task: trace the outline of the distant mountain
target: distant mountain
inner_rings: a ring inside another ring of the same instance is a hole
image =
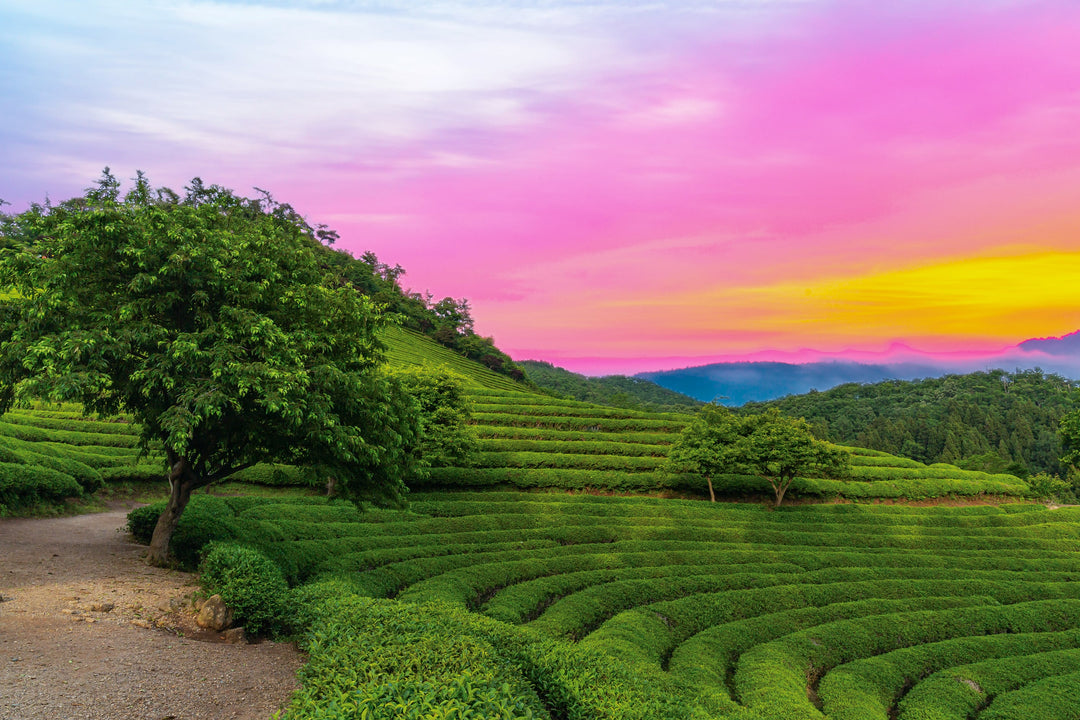
[[[744,362],[720,363],[676,370],[639,373],[635,377],[652,381],[661,386],[703,401],[717,400],[726,405],[738,406],[747,402],[767,400],[819,390],[825,390],[848,382],[871,383],[889,379],[903,379],[908,380],[940,376],[947,371],[935,366],[909,363],[889,364],[866,364],[850,362],[830,361],[799,364],[775,362]]]
[[[660,386],[643,378],[615,375],[600,377],[587,377],[541,361],[518,361],[517,365],[523,369],[528,380],[539,387],[573,399],[610,406],[662,411],[689,411],[703,404],[691,397]]]
[[[1032,339],[1021,343],[1016,347],[1025,352],[1039,352],[1054,356],[1080,356],[1080,330],[1059,338],[1048,338]]]
[[[789,395],[803,394],[813,390],[824,391],[844,383],[872,383],[887,380],[912,380],[941,377],[948,374],[1002,369],[1007,370],[1039,369],[1074,378],[1080,377],[1080,330],[1062,337],[1031,339],[996,354],[962,359],[943,359],[930,355],[913,354],[912,359],[901,362],[867,363],[842,360],[826,360],[802,363],[748,361],[717,363],[674,370],[643,372],[635,376],[703,401],[717,400],[726,405],[737,406],[750,402],[771,400]]]

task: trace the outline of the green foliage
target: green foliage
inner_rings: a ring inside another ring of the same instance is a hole
[[[1011,373],[995,370],[914,381],[889,381],[872,384],[849,383],[826,391],[788,397],[765,403],[748,403],[739,412],[759,412],[766,407],[776,407],[788,415],[804,417],[823,433],[820,437],[840,443],[872,448],[930,463],[939,462],[968,465],[973,469],[1026,475],[1028,471],[1063,475],[1061,438],[1057,430],[1064,415],[1076,408],[1075,382],[1036,369]]]
[[[0,284],[14,292],[3,302],[0,320],[0,408],[32,398],[81,402],[87,411],[104,417],[127,411],[138,426],[143,447],[163,446],[171,468],[173,496],[163,534],[171,530],[191,491],[255,463],[269,461],[315,466],[335,477],[348,495],[399,501],[411,472],[418,423],[404,391],[377,372],[383,353],[375,332],[384,324],[375,306],[323,262],[332,252],[319,243],[327,233],[309,225],[292,208],[265,197],[251,200],[194,179],[183,197],[165,188],[154,190],[140,173],[132,190],[122,197],[117,180],[107,172],[85,196],[55,205],[36,206],[5,221],[4,230],[22,250],[0,253]]]
[[[773,489],[778,507],[797,475],[813,472],[837,475],[846,472],[849,461],[849,453],[814,439],[806,420],[785,417],[773,408],[759,415],[738,416],[719,404],[714,403],[705,406],[684,430],[669,453],[669,468],[675,472],[693,472],[705,477],[713,497],[713,478],[723,473],[744,473],[764,477]]]
[[[29,508],[41,503],[55,503],[70,497],[80,497],[84,490],[72,476],[55,470],[23,464],[0,462],[0,505],[6,506],[8,511]]]
[[[1080,409],[1068,413],[1062,417],[1059,426],[1063,455],[1060,459],[1062,463],[1073,468],[1080,469]]]
[[[518,363],[524,370],[528,379],[541,388],[566,397],[601,405],[656,411],[679,411],[686,412],[700,407],[702,403],[696,399],[662,387],[648,380],[617,375],[594,378],[571,372],[543,361],[523,361]]]
[[[1080,671],[1073,671],[1041,679],[1017,690],[999,695],[979,716],[985,720],[1008,720],[1016,718],[1039,718],[1039,720],[1069,720],[1077,717],[1080,712]]]
[[[512,719],[548,718],[547,712],[518,669],[511,666],[488,640],[473,630],[470,617],[442,608],[372,600],[345,593],[340,585],[331,585],[330,592],[320,592],[317,585],[306,595],[317,604],[309,611],[312,621],[302,647],[309,653],[309,662],[301,672],[302,689],[294,696],[286,715],[292,720],[334,717],[427,719],[461,717]]]
[[[244,626],[246,631],[253,635],[277,628],[282,622],[282,614],[288,590],[288,585],[280,569],[263,554],[249,547],[233,543],[215,542],[209,544],[199,568],[201,582],[208,594],[220,594],[226,605],[234,611],[235,624]]]
[[[198,565],[204,549],[210,542],[236,539],[240,533],[234,514],[224,499],[212,495],[198,494],[192,497],[171,538],[170,551],[180,567],[193,571]],[[150,542],[159,517],[166,508],[166,500],[131,510],[128,515],[127,527],[138,542],[146,544]]]
[[[305,635],[310,661],[289,717],[337,717],[368,710],[372,717],[395,717],[391,705],[425,717],[456,712],[498,717],[500,712],[580,718],[820,717],[815,696],[830,717],[865,720],[892,717],[905,690],[924,677],[933,696],[962,709],[1007,696],[1060,671],[1072,672],[1069,655],[1051,655],[1080,647],[1079,508],[1048,509],[1039,505],[948,507],[817,505],[767,510],[764,506],[566,494],[414,492],[410,512],[365,510],[323,498],[194,497],[237,542],[255,548],[294,581],[326,578],[292,590],[284,624]],[[995,659],[1004,664],[964,673],[988,692],[971,702],[945,687],[944,673],[953,665]],[[1035,717],[1042,717],[1038,696],[1017,694]],[[905,700],[914,719],[918,682]],[[364,599],[357,595],[395,597],[391,600]]]
[[[469,465],[476,448],[476,434],[470,425],[470,404],[466,395],[464,379],[445,367],[412,367],[391,369],[390,374],[418,404],[420,422],[420,442],[419,447],[422,463],[428,467],[439,467],[452,465],[463,466]]]
[[[1063,480],[1055,476],[1045,473],[1038,473],[1038,474],[1028,477],[1026,481],[1029,487],[1031,497],[1040,498],[1051,498],[1056,497],[1070,490],[1072,486],[1069,482]]]

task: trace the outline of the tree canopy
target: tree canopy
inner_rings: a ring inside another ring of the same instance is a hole
[[[1062,448],[1064,455],[1060,458],[1063,464],[1074,469],[1080,469],[1080,410],[1074,410],[1063,417],[1060,423],[1060,432],[1062,444]]]
[[[1030,472],[1063,473],[1061,438],[1057,430],[1063,415],[1076,408],[1076,382],[1035,369],[1012,372],[997,370],[912,381],[893,380],[871,384],[848,383],[825,391],[787,397],[765,403],[749,403],[737,412],[755,413],[772,406],[786,414],[807,419],[820,439],[884,451],[928,463],[944,462],[975,470],[1007,472],[1023,477]]]
[[[379,309],[327,261],[332,233],[309,225],[294,209],[267,196],[250,200],[195,178],[182,196],[166,188],[154,189],[141,173],[125,196],[108,169],[86,195],[55,205],[35,205],[19,215],[5,216],[0,230],[13,249],[0,250],[0,282],[9,294],[0,304],[0,411],[33,399],[81,402],[88,411],[107,416],[126,411],[139,424],[143,446],[164,448],[171,497],[151,541],[151,561],[164,562],[171,535],[192,491],[258,462],[279,462],[313,467],[337,478],[343,494],[398,502],[416,462],[420,430],[415,402],[396,381],[378,370],[384,353],[376,333],[384,321]]]
[[[812,471],[833,475],[844,474],[850,462],[850,454],[815,439],[806,420],[784,416],[774,408],[759,414],[741,416],[716,403],[705,405],[685,428],[669,453],[669,469],[700,474],[707,480],[711,500],[716,501],[712,480],[717,474],[740,473],[756,475],[766,479],[774,491],[776,507],[780,506],[795,477]]]

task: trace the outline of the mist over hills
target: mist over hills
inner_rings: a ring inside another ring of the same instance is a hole
[[[1027,340],[998,354],[957,360],[942,360],[926,355],[907,361],[880,363],[868,363],[837,359],[803,363],[792,363],[769,361],[724,362],[680,369],[637,373],[635,377],[649,380],[661,386],[703,401],[717,400],[725,405],[738,406],[748,402],[765,401],[815,390],[823,391],[848,382],[871,383],[892,379],[911,380],[941,377],[950,374],[1000,369],[1010,371],[1036,368],[1071,378],[1080,378],[1080,330],[1058,338],[1040,338]]]

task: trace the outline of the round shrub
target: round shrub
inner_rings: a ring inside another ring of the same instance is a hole
[[[202,584],[208,593],[221,595],[223,600],[234,612],[237,624],[243,624],[246,630],[253,635],[279,626],[288,587],[283,574],[279,568],[263,554],[251,548],[233,543],[216,542],[211,544],[200,566]]]
[[[160,501],[131,510],[127,516],[127,529],[134,537],[136,541],[142,544],[148,544],[152,537],[153,531],[160,515],[166,507],[166,501]]]

